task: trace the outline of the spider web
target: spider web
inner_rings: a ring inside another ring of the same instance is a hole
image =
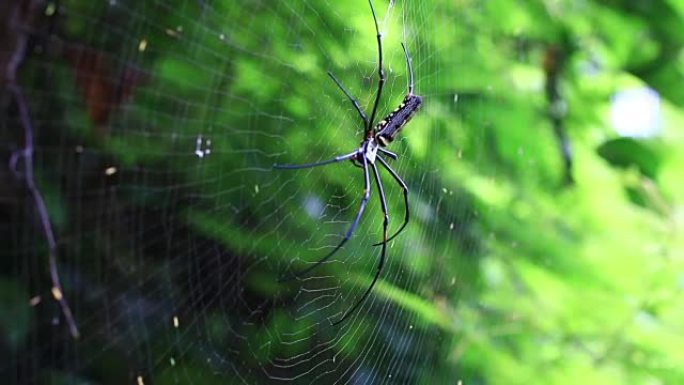
[[[10,270],[32,305],[25,316],[28,349],[18,350],[5,362],[12,382],[191,383],[414,383],[450,372],[446,363],[447,330],[453,327],[446,300],[466,293],[479,249],[475,217],[468,196],[456,181],[465,142],[482,143],[485,139],[476,128],[466,137],[455,111],[464,100],[447,81],[463,57],[456,43],[433,35],[458,37],[458,16],[441,17],[439,4],[375,2],[382,33],[388,80],[379,107],[380,118],[398,104],[406,92],[407,76],[400,43],[405,42],[413,57],[417,93],[425,97],[425,106],[390,147],[400,158],[390,163],[409,185],[412,219],[406,231],[389,244],[381,282],[345,323],[330,326],[360,299],[377,268],[380,248],[371,246],[382,238],[382,216],[375,187],[363,218],[350,241],[324,265],[295,280],[279,282],[280,278],[311,265],[339,243],[357,211],[363,191],[362,172],[347,162],[306,170],[271,170],[271,164],[312,162],[352,151],[359,143],[363,127],[351,105],[325,74],[332,70],[368,112],[377,88],[377,52],[370,9],[363,0],[344,6],[328,1],[239,2],[185,1],[161,3],[118,1],[102,2],[39,2],[20,19],[29,44],[18,74],[35,134],[33,167],[56,239],[56,258],[65,301],[75,315],[71,326],[51,291],[48,251],[33,196],[25,193],[24,160],[2,177],[14,188],[3,236],[9,247]],[[3,140],[8,158],[26,145],[16,102],[10,98]],[[391,217],[390,234],[399,227],[404,214],[401,188],[381,170]],[[433,52],[452,51],[438,60]],[[483,111],[473,119],[486,119]]]
[[[402,41],[413,56],[417,94],[424,97],[424,106],[389,147],[400,159],[389,161],[410,188],[411,223],[388,247],[385,268],[371,294],[343,324],[330,326],[362,298],[379,264],[383,217],[375,186],[361,222],[348,243],[327,262],[303,276],[282,282],[282,278],[310,267],[339,244],[357,212],[364,189],[362,171],[348,162],[301,170],[273,170],[272,164],[316,162],[353,151],[361,142],[362,124],[352,105],[325,73],[331,70],[369,113],[377,87],[377,50],[372,16],[366,0],[218,1],[26,0],[0,3],[0,108],[0,376],[13,384],[280,384],[435,384],[682,383],[681,357],[683,241],[681,221],[683,96],[674,85],[682,83],[682,27],[683,2],[545,0],[533,2],[497,0],[374,1],[383,38],[387,78],[376,121],[394,109],[406,94],[407,76]],[[381,168],[393,234],[404,217],[403,194],[396,182]],[[663,139],[615,137],[608,114],[623,135],[657,135]]]

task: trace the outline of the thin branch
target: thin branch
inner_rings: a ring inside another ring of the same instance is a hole
[[[64,315],[71,334],[73,338],[78,338],[80,334],[71,310],[64,296],[57,265],[57,244],[49,217],[48,211],[42,194],[35,182],[33,170],[34,136],[34,130],[31,120],[27,102],[21,88],[18,84],[16,77],[17,71],[25,55],[28,37],[25,31],[20,32],[19,26],[15,25],[15,31],[17,31],[14,51],[7,65],[5,73],[7,87],[14,97],[18,109],[20,120],[24,133],[24,147],[11,156],[9,166],[16,175],[19,175],[17,163],[23,158],[23,171],[22,175],[27,188],[30,193],[40,221],[42,229],[48,248],[49,269],[52,286],[51,291],[53,297],[59,304]],[[9,20],[22,21],[19,3],[14,10],[14,16]]]

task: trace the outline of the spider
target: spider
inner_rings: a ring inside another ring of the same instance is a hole
[[[359,301],[353,306],[339,319],[331,324],[336,325],[348,318],[365,300],[371,292],[382,272],[386,257],[387,242],[393,239],[402,232],[409,222],[408,187],[396,171],[394,171],[383,157],[385,156],[396,160],[398,155],[383,148],[391,143],[401,130],[421,106],[423,97],[414,94],[414,78],[411,58],[405,45],[401,44],[403,49],[409,76],[407,93],[400,105],[380,121],[374,124],[375,117],[385,81],[385,74],[383,66],[382,38],[372,0],[368,0],[375,26],[378,52],[378,87],[369,119],[355,99],[332,73],[328,72],[329,76],[349,100],[363,122],[364,128],[364,135],[359,148],[347,154],[323,161],[301,164],[274,164],[273,167],[279,169],[297,169],[310,168],[350,160],[356,166],[362,168],[364,176],[364,188],[363,197],[355,217],[340,243],[330,252],[311,266],[280,281],[283,281],[305,275],[322,264],[334,255],[351,237],[361,218],[371,194],[371,185],[369,173],[369,166],[372,171],[378,190],[382,211],[384,215],[383,228],[383,240],[373,246],[382,246],[380,258],[375,275],[371,283]],[[403,190],[405,210],[404,222],[398,230],[391,236],[387,236],[389,217],[384,190],[376,164],[376,160],[386,169]]]

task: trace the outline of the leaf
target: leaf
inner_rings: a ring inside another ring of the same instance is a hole
[[[632,138],[620,138],[605,142],[597,150],[598,154],[616,168],[626,168],[635,167],[644,175],[652,179],[656,179],[661,163],[660,153],[644,142],[636,140]]]

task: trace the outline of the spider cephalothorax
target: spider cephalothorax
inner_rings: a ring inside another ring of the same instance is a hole
[[[389,165],[383,156],[397,160],[397,155],[383,148],[392,142],[401,130],[422,105],[422,97],[414,94],[414,81],[412,63],[408,51],[402,42],[402,46],[405,56],[409,77],[407,94],[399,106],[376,124],[373,124],[385,81],[382,47],[382,36],[379,30],[376,14],[371,0],[369,0],[371,11],[375,26],[378,51],[378,71],[379,81],[370,119],[365,114],[354,97],[348,92],[337,78],[331,72],[327,73],[353,105],[364,124],[364,136],[359,148],[353,152],[330,159],[318,162],[294,165],[274,165],[274,168],[287,169],[297,169],[314,167],[349,160],[355,165],[363,169],[364,177],[364,194],[359,208],[342,241],[330,252],[310,267],[294,275],[294,277],[306,274],[326,261],[348,241],[359,222],[370,196],[371,191],[369,171],[369,166],[373,173],[378,190],[381,206],[384,216],[382,241],[376,244],[382,246],[381,254],[376,273],[370,285],[359,301],[353,306],[338,320],[332,324],[338,324],[346,319],[367,298],[377,281],[382,271],[386,256],[387,242],[395,237],[405,228],[409,221],[408,188],[403,180]],[[392,236],[388,237],[387,232],[389,221],[389,216],[383,187],[376,164],[376,160],[384,167],[401,187],[404,195],[405,215],[403,224]]]

